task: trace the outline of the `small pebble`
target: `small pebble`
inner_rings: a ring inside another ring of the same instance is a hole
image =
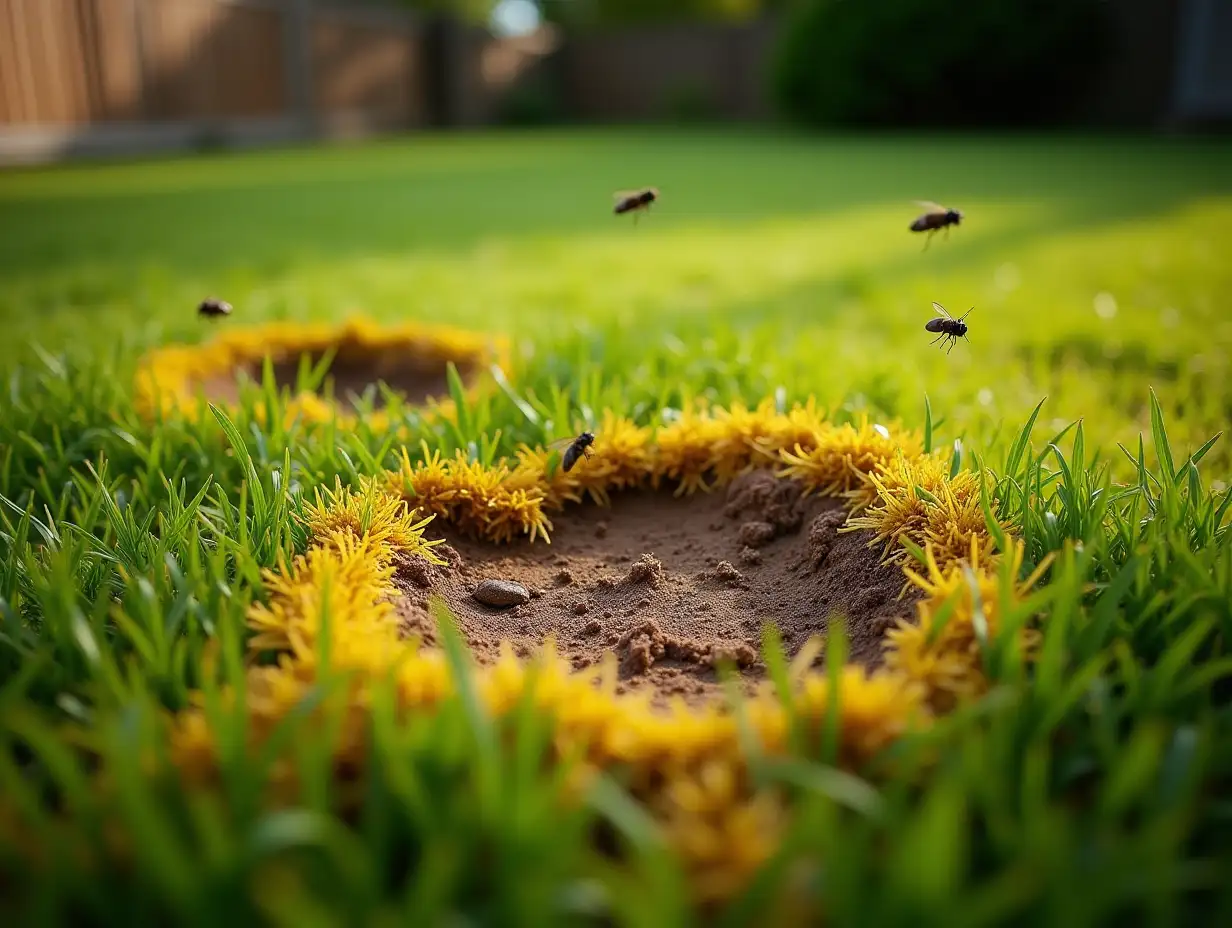
[[[718,579],[729,584],[738,584],[742,583],[744,579],[741,573],[729,561],[720,561],[716,567],[715,574]]]
[[[481,582],[471,595],[478,602],[491,607],[500,608],[522,605],[529,601],[530,595],[526,588],[520,584],[509,581],[489,579]]]

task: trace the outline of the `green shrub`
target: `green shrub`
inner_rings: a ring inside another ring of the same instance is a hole
[[[497,118],[501,125],[521,127],[553,125],[565,121],[566,111],[556,75],[545,68],[539,68],[532,73],[521,77],[498,103]]]
[[[1101,0],[800,0],[786,21],[774,68],[774,94],[787,115],[805,123],[866,125],[891,124],[1006,125],[1062,121],[1071,114],[1098,65],[1106,34]]]

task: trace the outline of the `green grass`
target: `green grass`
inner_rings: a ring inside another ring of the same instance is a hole
[[[239,307],[234,325],[266,319],[334,319],[357,310],[380,320],[424,318],[511,331],[535,351],[536,366],[585,357],[602,379],[642,381],[678,370],[682,386],[756,398],[776,388],[892,415],[915,416],[925,392],[955,427],[982,438],[1049,395],[1045,424],[1084,417],[1096,442],[1131,441],[1148,424],[1146,385],[1155,386],[1184,447],[1196,447],[1228,417],[1232,323],[1222,302],[1232,283],[1225,243],[1232,226],[1232,150],[1227,142],[1025,139],[834,138],[660,134],[632,131],[419,139],[344,150],[276,152],[16,173],[0,177],[0,313],[9,336],[0,353],[20,352],[31,338],[52,349],[71,344],[88,324],[96,344],[113,338],[145,344],[203,336],[191,309],[207,292],[223,295]],[[932,198],[966,209],[967,224],[925,251],[905,227],[916,214],[913,198]],[[973,306],[971,340],[948,356],[928,346],[922,330],[934,299],[959,312]],[[663,204],[637,229],[608,215],[610,191],[643,183],[661,186]],[[1209,462],[1226,476],[1232,456],[1220,447]]]
[[[539,410],[503,393],[467,408],[465,434],[405,418],[433,446],[494,456],[612,408],[647,422],[700,394],[719,400],[817,396],[843,417],[865,410],[925,427],[937,447],[962,439],[960,466],[988,468],[998,490],[988,505],[1028,543],[1028,563],[1059,554],[1030,611],[1046,616],[1042,656],[1031,672],[989,653],[994,693],[862,774],[877,800],[852,807],[816,758],[779,773],[797,806],[783,854],[723,915],[729,924],[763,924],[769,897],[793,880],[841,924],[1220,923],[1230,915],[1232,542],[1227,530],[1232,452],[1216,435],[1231,410],[1232,145],[1221,141],[791,137],[634,131],[414,139],[340,150],[273,152],[11,173],[0,176],[0,371],[5,389],[0,438],[0,796],[34,826],[49,861],[6,839],[0,802],[0,894],[19,922],[383,924],[413,912],[420,922],[692,924],[680,872],[642,811],[612,782],[564,814],[559,780],[538,771],[549,734],[531,713],[498,740],[461,698],[431,718],[400,720],[379,700],[372,719],[373,768],[358,821],[337,819],[322,757],[329,729],[289,728],[306,780],[304,807],[271,814],[258,801],[267,769],[231,753],[218,791],[192,793],[138,765],[161,745],[156,715],[208,682],[200,668],[207,640],[218,640],[229,680],[239,680],[245,608],[263,593],[258,569],[305,545],[288,519],[314,487],[375,472],[395,459],[389,436],[366,429],[258,427],[253,410],[274,396],[253,388],[234,415],[236,454],[215,420],[144,425],[131,410],[131,364],[146,346],[205,335],[192,310],[206,292],[232,300],[235,326],[266,319],[414,318],[509,331],[519,348],[511,392],[545,399]],[[951,202],[968,212],[964,226],[926,251],[907,231],[917,197]],[[933,298],[970,316],[972,342],[941,354],[923,331]],[[608,215],[610,190],[646,183],[662,188],[663,204],[635,228]],[[115,816],[132,835],[136,868],[109,854],[106,824]],[[225,744],[242,738],[242,717],[219,711]],[[87,777],[99,764],[116,786],[102,797]]]

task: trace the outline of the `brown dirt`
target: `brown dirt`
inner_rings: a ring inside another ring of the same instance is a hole
[[[339,355],[334,358],[324,380],[333,380],[335,399],[346,400],[361,396],[367,387],[382,381],[412,405],[447,396],[449,391],[445,362],[435,358],[424,358],[396,350],[377,351]],[[226,374],[215,375],[202,381],[200,387],[209,400],[233,403],[239,398],[238,380],[242,370],[252,381],[260,382],[262,375],[261,363],[251,363]],[[294,354],[274,361],[273,368],[276,383],[294,390],[297,382],[301,354]],[[459,373],[465,383],[473,373],[468,364],[458,363]],[[374,395],[373,406],[381,409],[386,402],[379,388]],[[307,352],[311,364],[317,364],[323,355]]]
[[[436,645],[436,628],[428,610],[428,597],[436,592],[446,599],[477,659],[484,664],[498,657],[500,640],[507,638],[522,657],[536,652],[548,635],[555,635],[558,652],[579,669],[595,664],[612,651],[618,661],[620,689],[652,687],[660,694],[705,697],[716,692],[716,664],[724,657],[735,661],[749,682],[765,675],[759,647],[761,624],[774,619],[791,656],[812,636],[824,633],[833,614],[848,616],[849,659],[872,668],[880,662],[882,636],[897,617],[913,615],[911,594],[899,600],[904,578],[899,568],[880,564],[880,549],[870,549],[866,532],[838,533],[846,514],[834,501],[801,498],[800,485],[757,471],[738,480],[727,490],[675,500],[669,493],[631,492],[615,496],[611,510],[584,504],[553,518],[553,543],[494,545],[456,538],[436,549],[450,560],[448,567],[433,567],[421,558],[408,558],[398,567],[399,611],[404,631]],[[507,609],[485,608],[469,595],[485,578],[521,582],[532,594],[528,604]]]

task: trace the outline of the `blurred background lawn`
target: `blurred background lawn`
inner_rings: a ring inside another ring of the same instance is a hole
[[[415,319],[512,333],[531,367],[550,358],[565,377],[599,374],[607,384],[673,377],[720,400],[761,398],[781,385],[790,395],[920,421],[925,393],[955,430],[985,441],[1048,394],[1043,429],[1083,416],[1092,439],[1132,442],[1147,423],[1148,386],[1162,397],[1181,446],[1195,447],[1224,425],[1232,408],[1232,317],[1226,306],[1232,287],[1232,145],[1225,141],[907,134],[806,136],[768,130],[610,128],[457,134],[325,149],[290,149],[12,172],[0,176],[0,308],[7,337],[0,350],[9,360],[28,355],[33,341],[50,350],[125,342],[134,354],[154,343],[205,338],[212,329],[195,318],[195,303],[212,293],[234,302],[233,327],[273,320],[340,320],[357,313],[382,321]],[[967,213],[963,225],[923,250],[924,238],[907,232],[920,198],[956,206]],[[972,306],[970,338],[948,355],[927,343],[933,299],[959,314]],[[660,186],[663,201],[637,224],[610,215],[611,191],[644,184]],[[1227,452],[1208,460],[1219,477],[1229,472]]]
[[[93,353],[115,346],[130,361],[152,345],[207,336],[192,310],[208,294],[234,303],[233,327],[273,320],[427,320],[514,334],[524,379],[603,383],[603,399],[645,411],[693,392],[721,401],[814,395],[828,406],[920,422],[926,394],[953,436],[988,443],[1049,395],[1039,426],[1044,439],[1078,416],[1105,452],[1146,427],[1149,389],[1158,391],[1180,449],[1197,447],[1227,421],[1232,405],[1229,242],[1232,238],[1232,138],[1156,131],[1226,125],[1232,27],[1207,1],[1000,0],[881,0],[876,9],[836,0],[320,0],[293,3],[133,0],[133,16],[100,32],[102,0],[53,7],[35,0],[10,0],[12,30],[0,37],[0,83],[0,160],[66,161],[93,152],[149,155],[136,161],[19,169],[0,173],[0,361],[32,358],[35,345]],[[923,198],[964,209],[965,223],[923,250],[923,237],[907,232]],[[969,317],[971,340],[945,355],[923,330],[935,300]],[[641,223],[611,216],[612,191],[657,185],[664,199]],[[1217,445],[1206,465],[1221,478],[1232,472],[1232,454]],[[341,136],[369,138],[361,144],[292,146]]]

